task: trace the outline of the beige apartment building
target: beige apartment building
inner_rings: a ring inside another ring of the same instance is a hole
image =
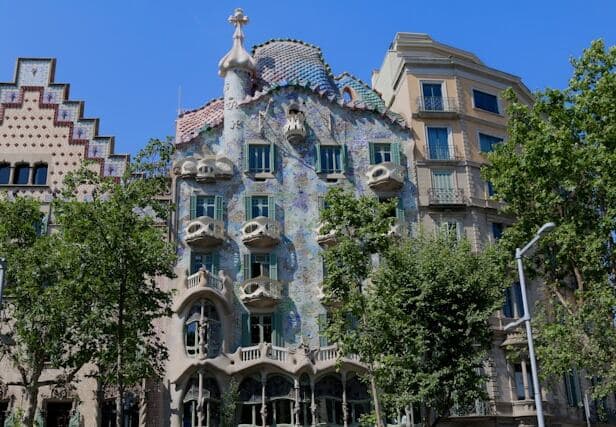
[[[388,108],[404,117],[411,130],[417,179],[419,225],[425,230],[445,229],[468,238],[478,251],[485,243],[498,239],[504,228],[514,220],[501,214],[499,202],[492,198],[493,190],[489,182],[482,180],[480,170],[486,161],[485,153],[507,138],[506,103],[501,93],[511,86],[521,102],[533,103],[532,95],[519,77],[489,67],[472,53],[437,42],[427,34],[413,33],[397,33],[379,70],[372,72],[372,87],[379,92]],[[527,342],[518,330],[505,332],[502,327],[523,314],[519,286],[515,283],[506,293],[503,308],[490,319],[494,333],[493,347],[484,369],[489,379],[487,387],[490,402],[477,402],[476,408],[467,408],[448,420],[450,424],[519,426],[536,424],[536,418],[529,361],[525,359],[513,359],[505,350],[510,344],[524,350]],[[584,384],[578,375],[571,374],[549,386],[543,384],[542,393],[548,426],[585,425],[583,405]],[[614,415],[615,402],[613,398],[598,402],[590,402],[591,419],[596,421],[600,418],[597,411],[607,413],[612,424],[616,422]],[[536,301],[540,294],[540,286],[530,288],[531,300]]]

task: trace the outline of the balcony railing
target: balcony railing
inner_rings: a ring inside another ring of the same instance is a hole
[[[186,288],[190,289],[198,287],[206,287],[221,291],[223,290],[223,284],[222,280],[205,269],[198,270],[198,272],[187,277],[186,282]]]
[[[438,161],[450,161],[454,160],[457,161],[462,159],[456,147],[431,147],[428,142],[428,150],[427,154],[429,160]]]
[[[428,190],[429,203],[433,205],[461,205],[465,203],[464,194],[463,190],[458,188],[432,188]]]
[[[450,415],[456,417],[471,416],[482,416],[493,415],[493,411],[494,412],[490,403],[483,400],[477,399],[473,404],[466,407],[458,405],[454,405],[454,406],[450,411]]]
[[[323,230],[325,226],[325,222],[321,222],[315,230],[317,234],[317,243],[323,247],[327,247],[332,245],[336,243],[336,232],[333,228],[326,234]]]
[[[440,113],[452,113],[459,112],[459,106],[456,98],[439,97],[429,96],[417,98],[417,106],[419,112]]]

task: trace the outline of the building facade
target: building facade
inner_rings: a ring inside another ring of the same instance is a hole
[[[21,58],[17,60],[14,81],[0,84],[0,192],[6,197],[31,196],[41,201],[46,214],[44,227],[50,231],[54,224],[50,201],[60,192],[65,175],[79,168],[83,160],[92,161],[92,169],[104,176],[119,177],[124,173],[128,157],[114,153],[114,138],[98,134],[98,119],[84,118],[84,102],[69,99],[69,85],[54,82],[56,60],[43,58]],[[65,387],[46,386],[41,388],[37,420],[49,427],[68,426],[69,421],[80,422],[84,425],[96,425],[101,413],[96,403],[97,386],[95,381],[87,375],[90,369],[85,367],[78,376],[79,382]],[[0,363],[0,425],[4,425],[4,420],[14,407],[21,407],[23,387],[6,385],[20,381],[19,373],[5,357]],[[47,369],[40,381],[54,378],[59,372]]]
[[[506,101],[501,97],[504,90],[511,87],[522,103],[532,104],[532,96],[519,77],[489,67],[473,54],[435,41],[425,34],[411,33],[397,33],[379,70],[373,72],[372,87],[381,94],[387,107],[403,116],[411,128],[418,189],[418,221],[425,230],[446,229],[469,239],[478,251],[488,242],[497,240],[505,227],[514,220],[500,213],[501,204],[492,198],[494,193],[490,183],[481,179],[480,169],[486,162],[486,154],[507,137]],[[506,293],[503,308],[492,317],[493,346],[484,370],[489,378],[486,388],[491,401],[477,403],[476,408],[458,412],[459,417],[449,419],[450,423],[480,425],[534,425],[536,420],[529,360],[511,355],[526,348],[526,340],[519,330],[504,331],[503,326],[523,315],[519,284],[514,284]],[[584,425],[583,391],[586,385],[576,373],[541,388],[547,421],[551,425]],[[589,402],[591,416],[596,422],[616,407],[614,398],[599,402]],[[541,288],[535,282],[530,289],[531,306],[541,298]]]
[[[357,378],[363,366],[354,358],[343,359],[337,371],[337,351],[318,331],[326,311],[320,302],[322,276],[321,246],[332,242],[334,235],[320,233],[319,213],[324,195],[331,186],[340,186],[358,194],[369,194],[382,199],[401,197],[391,234],[408,232],[417,217],[416,187],[409,130],[399,116],[386,112],[382,98],[367,85],[346,72],[335,77],[317,47],[297,40],[270,40],[247,52],[243,47],[245,16],[239,8],[229,19],[235,27],[232,48],[219,64],[224,95],[195,110],[183,113],[177,120],[177,156],[173,170],[173,186],[177,208],[175,224],[180,255],[176,281],[175,314],[166,329],[170,356],[168,375],[171,427],[219,426],[221,394],[233,376],[239,385],[239,426],[267,426],[358,425],[359,416],[369,411],[370,400],[366,387]]]

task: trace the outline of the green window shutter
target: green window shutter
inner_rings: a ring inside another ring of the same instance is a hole
[[[251,219],[252,219],[252,197],[250,196],[245,196],[244,198],[245,212],[245,220],[247,221]]]
[[[216,195],[214,199],[215,203],[215,217],[214,219],[222,221],[224,216],[223,205],[223,200],[222,196],[221,196]]]
[[[250,167],[249,150],[249,146],[246,142],[243,146],[243,167],[245,172],[249,172]]]
[[[213,275],[217,275],[219,270],[220,261],[218,252],[214,252],[211,254],[212,260],[212,273]]]
[[[274,280],[278,280],[278,271],[277,260],[277,256],[274,252],[269,255],[269,262],[270,260],[269,267],[269,272],[270,278]]]
[[[190,219],[192,219],[196,218],[197,202],[197,197],[196,195],[192,195],[191,197],[190,195]]]
[[[343,173],[346,172],[348,164],[348,150],[347,145],[342,145],[341,148],[341,168]]]
[[[395,165],[400,165],[401,162],[400,157],[400,144],[396,142],[397,143],[391,143],[391,148],[390,146],[391,153],[391,157],[392,163],[397,164]]]
[[[283,316],[281,313],[274,312],[272,315],[272,322],[273,326],[272,335],[272,341],[273,345],[280,347],[284,347],[284,341]]]
[[[321,173],[321,155],[320,144],[315,144],[315,151],[316,155],[315,160],[315,169],[316,173]]]
[[[271,143],[270,146],[270,150],[269,155],[270,159],[270,172],[272,172],[272,173],[276,171],[276,147],[275,143]]]
[[[250,346],[251,340],[250,316],[248,313],[242,313],[241,325],[242,327],[241,345],[242,347],[246,347]]]
[[[368,144],[369,148],[369,160],[371,165],[375,164],[375,147],[373,143],[370,143]]]
[[[246,280],[250,278],[252,274],[251,267],[251,255],[249,254],[244,254],[243,257],[243,261],[242,265],[243,275],[244,280]]]
[[[276,212],[275,211],[276,207],[275,198],[272,196],[268,196],[268,218],[273,219],[275,219],[276,215],[275,216]]]
[[[319,346],[321,347],[325,347],[329,344],[327,338],[324,333],[327,325],[327,314],[323,313],[325,314],[319,314],[318,318],[319,338]]]
[[[404,207],[402,201],[402,197],[398,198],[398,204],[396,208],[396,217],[400,222],[404,222],[405,220],[405,214]]]

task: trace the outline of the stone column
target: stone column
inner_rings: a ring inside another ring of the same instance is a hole
[[[203,427],[204,416],[203,411],[203,371],[199,369],[198,378],[198,392],[197,415],[197,427]]]
[[[266,427],[267,410],[266,403],[266,387],[267,375],[266,373],[262,373],[261,379],[262,385],[262,400],[261,409],[262,427]]]
[[[296,426],[299,427],[300,425],[300,420],[299,416],[300,412],[300,387],[299,380],[298,378],[294,378],[295,400],[294,411],[294,418]]]
[[[311,403],[310,410],[311,408],[312,422],[310,426],[315,427],[317,423],[317,408],[315,398],[315,387],[314,378],[310,378],[311,384]]]
[[[530,392],[528,381],[528,376],[527,372],[526,361],[522,360],[520,364],[521,364],[524,391],[525,399],[527,400],[532,399]]]
[[[342,390],[342,401],[343,419],[343,423],[344,427],[348,427],[348,421],[349,417],[347,404],[346,387],[346,372],[342,372],[341,374]]]
[[[147,399],[146,386],[147,384],[145,378],[142,382],[140,393],[139,417],[139,427],[147,427]]]

